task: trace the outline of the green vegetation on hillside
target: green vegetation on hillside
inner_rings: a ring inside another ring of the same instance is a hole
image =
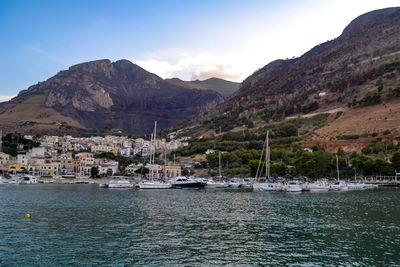
[[[2,137],[2,148],[3,152],[12,156],[17,156],[18,152],[23,152],[28,150],[34,147],[39,147],[40,143],[27,139],[25,139],[23,135],[18,133],[10,133]]]

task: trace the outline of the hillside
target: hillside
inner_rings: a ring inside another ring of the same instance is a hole
[[[256,132],[266,128],[272,128],[279,123],[290,118],[301,117],[308,114],[329,113],[333,110],[342,110],[332,115],[334,119],[320,126],[318,132],[314,134],[315,128],[302,128],[298,130],[309,131],[306,139],[317,140],[335,139],[339,135],[379,133],[389,130],[400,135],[400,129],[391,125],[400,123],[400,114],[389,108],[380,111],[379,116],[387,119],[381,120],[375,120],[371,128],[371,121],[374,116],[370,113],[379,110],[373,106],[384,106],[395,102],[400,93],[400,8],[389,8],[370,12],[362,15],[352,21],[338,38],[316,46],[299,58],[273,61],[257,71],[243,81],[238,91],[226,101],[203,115],[181,125],[186,128],[186,132],[192,135],[206,137],[225,132],[243,131],[245,129],[252,129]],[[356,114],[370,114],[366,116],[357,115],[357,123],[353,118]],[[386,123],[385,120],[391,120],[391,124]],[[356,122],[358,127],[352,127]]]
[[[114,62],[107,60],[99,60],[75,65],[66,70],[60,72],[46,81],[32,86],[20,92],[18,96],[8,102],[0,104],[0,122],[5,131],[38,132],[42,133],[78,131],[82,129],[106,130],[115,129],[121,129],[130,133],[143,133],[150,132],[156,119],[160,128],[168,127],[185,118],[207,111],[224,100],[216,91],[189,88],[179,85],[172,84],[126,60],[121,60]]]
[[[194,89],[199,89],[212,90],[217,92],[221,94],[224,98],[228,98],[236,92],[239,88],[240,83],[233,82],[218,78],[210,78],[202,81],[198,80],[192,81],[184,81],[177,78],[174,78],[170,79],[165,79],[168,81],[174,84]]]

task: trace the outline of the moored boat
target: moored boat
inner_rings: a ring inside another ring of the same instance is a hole
[[[108,188],[134,188],[135,186],[134,184],[129,182],[130,181],[124,180],[119,180],[117,181],[113,180],[108,183]]]
[[[171,183],[173,188],[186,189],[196,189],[205,188],[206,184],[205,182],[199,181],[194,179],[183,177],[176,177]]]
[[[140,182],[138,185],[140,189],[168,189],[172,188],[172,187],[171,183],[162,181],[143,181],[145,182]]]
[[[253,189],[257,191],[277,191],[278,187],[278,184],[274,182],[268,181],[263,183],[261,182],[257,182],[253,184]]]
[[[330,185],[328,183],[320,181],[316,181],[318,182],[310,183],[308,186],[310,192],[316,192],[329,191],[330,187]]]
[[[356,182],[352,182],[347,184],[349,190],[363,190],[367,188],[367,187],[364,183]]]
[[[296,181],[289,181],[286,185],[285,190],[286,188],[286,192],[301,192],[303,190],[301,185]]]
[[[206,182],[205,188],[207,189],[218,188],[225,188],[229,187],[229,184],[224,182],[217,181],[211,180],[206,179],[206,180],[203,181]]]
[[[22,176],[19,183],[22,184],[34,184],[38,183],[38,180],[36,176],[30,175],[25,175],[23,176]]]

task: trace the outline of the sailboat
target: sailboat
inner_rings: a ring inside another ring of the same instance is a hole
[[[206,183],[205,188],[209,189],[212,188],[225,188],[229,187],[229,183],[227,183],[219,181],[210,180],[206,180]],[[221,150],[219,153],[219,174],[218,178],[221,180],[222,177],[221,172]]]
[[[150,144],[150,150],[151,154],[150,155],[151,181],[144,181],[139,183],[139,188],[142,189],[168,189],[172,188],[172,187],[171,183],[169,183],[162,181],[154,181],[154,161],[155,155],[156,135],[157,121],[155,121],[154,132],[153,132]]]
[[[348,187],[346,183],[344,182],[340,182],[339,168],[338,161],[338,157],[336,154],[336,159],[337,175],[337,182],[334,183],[330,185],[330,189],[328,190],[338,190],[347,191],[348,189]]]
[[[270,162],[269,164],[270,159],[269,140],[269,131],[267,131],[265,146],[264,145],[263,148],[260,159],[258,169],[257,168],[256,180],[258,177],[258,172],[260,169],[262,161],[261,161],[265,147],[265,156],[266,174],[265,172],[266,178],[266,182],[255,182],[253,185],[253,189],[263,191],[274,191],[278,189],[278,183],[273,182],[270,178],[269,174],[270,170]]]

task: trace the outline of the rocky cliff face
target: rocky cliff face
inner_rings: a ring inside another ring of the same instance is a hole
[[[353,101],[354,97],[360,99],[370,91],[374,89],[373,82],[387,74],[393,72],[392,68],[385,68],[388,64],[399,62],[400,46],[400,8],[389,8],[370,12],[360,16],[351,22],[344,30],[341,36],[331,41],[318,45],[302,56],[298,58],[286,60],[277,60],[260,69],[243,81],[239,90],[227,101],[216,109],[216,113],[234,111],[254,113],[267,110],[279,110],[287,115],[309,112],[307,105],[311,105],[313,110],[326,110],[345,105]],[[398,78],[396,73],[387,80],[388,88]]]
[[[126,60],[112,62],[108,60],[95,61],[79,64],[59,73],[46,81],[33,86],[23,91],[15,98],[1,107],[0,113],[3,113],[33,95],[38,94],[46,94],[44,107],[54,109],[62,115],[71,118],[87,128],[100,129],[111,129],[116,128],[125,130],[132,133],[143,133],[151,130],[156,119],[160,127],[167,127],[185,118],[207,111],[223,101],[222,96],[214,91],[208,90],[189,89],[179,85],[172,84]]]
[[[256,71],[242,82],[238,91],[226,101],[203,115],[187,121],[185,125],[191,134],[201,136],[211,136],[221,132],[238,131],[248,128],[256,128],[254,132],[265,127],[270,128],[281,121],[302,116],[308,118],[320,113],[329,113],[332,119],[318,131],[314,129],[303,129],[310,134],[310,138],[323,138],[327,140],[337,136],[350,134],[365,135],[388,131],[400,135],[400,128],[392,125],[400,123],[400,117],[391,103],[397,103],[400,96],[400,8],[389,8],[370,12],[356,18],[344,29],[342,34],[335,39],[316,46],[299,58],[276,60]],[[379,120],[370,111],[380,110]],[[357,122],[352,119],[357,115]],[[365,114],[364,118],[359,114]]]

